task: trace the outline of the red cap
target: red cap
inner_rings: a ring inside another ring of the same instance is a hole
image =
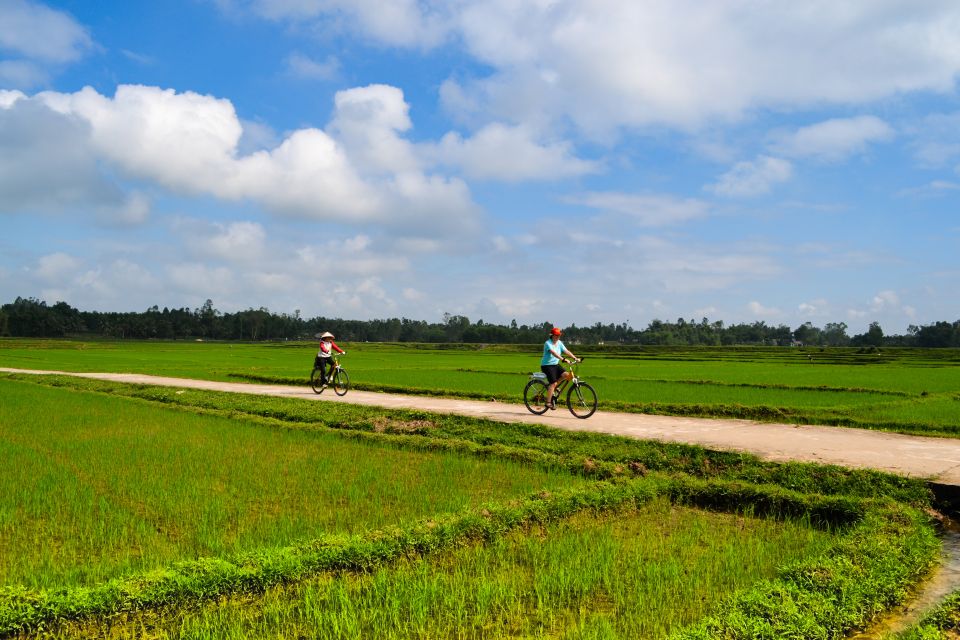
[[[562,333],[560,329],[556,327],[555,327],[550,331],[551,335],[553,335],[560,336]]]

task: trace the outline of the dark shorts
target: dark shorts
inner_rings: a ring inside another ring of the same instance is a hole
[[[558,363],[553,365],[542,365],[541,370],[547,377],[549,383],[554,383],[561,377],[564,372],[563,368]]]

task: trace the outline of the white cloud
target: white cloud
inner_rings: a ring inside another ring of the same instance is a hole
[[[19,60],[0,60],[0,82],[6,86],[31,87],[45,84],[49,78],[49,74],[39,65],[29,61]]]
[[[284,62],[288,73],[295,77],[313,80],[331,80],[337,77],[340,69],[340,61],[334,56],[327,56],[323,61],[318,62],[303,54],[296,52],[289,55]]]
[[[912,91],[950,92],[960,68],[960,51],[954,35],[960,30],[960,5],[944,1],[918,4],[904,1],[849,0],[839,9],[834,1],[818,0],[795,4],[718,2],[705,5],[697,0],[587,0],[466,0],[455,3],[437,0],[217,0],[221,6],[245,9],[266,18],[323,26],[322,32],[361,36],[381,45],[425,49],[455,42],[491,72],[483,77],[463,77],[445,84],[442,95],[453,110],[468,108],[493,120],[532,123],[572,121],[582,130],[600,136],[612,129],[662,124],[687,129],[714,121],[736,119],[755,109],[865,103]]]
[[[739,118],[750,109],[782,106],[863,103],[899,93],[918,90],[951,91],[960,65],[960,51],[953,36],[960,27],[960,6],[942,1],[921,7],[908,2],[880,4],[866,0],[845,3],[841,11],[829,0],[793,4],[773,3],[703,3],[692,0],[608,0],[601,11],[589,0],[524,3],[490,0],[461,4],[457,28],[468,50],[479,60],[496,68],[491,76],[461,83],[461,94],[486,105],[496,118],[512,113],[517,120],[534,120],[538,112],[571,117],[584,131],[601,131],[610,127],[661,124],[692,128],[714,119]]]
[[[15,90],[8,90],[0,89],[0,108],[7,109],[19,100],[27,98],[23,92]]]
[[[423,152],[426,156],[444,164],[461,167],[469,177],[484,180],[498,180],[508,182],[521,182],[533,180],[558,180],[598,172],[600,168],[597,163],[576,158],[569,142],[555,142],[543,143],[537,140],[532,130],[524,126],[510,126],[499,123],[490,123],[465,140],[460,134],[452,132],[445,135],[437,145],[424,146]]]
[[[409,301],[416,302],[421,302],[427,299],[426,293],[411,287],[407,287],[402,290],[402,295],[404,299]]]
[[[895,292],[890,290],[879,291],[873,298],[870,307],[871,311],[879,311],[888,307],[895,307],[899,305],[899,298]]]
[[[62,63],[76,61],[93,46],[92,40],[84,27],[66,13],[52,9],[42,4],[25,0],[3,0],[0,4],[0,50],[6,50],[29,59],[53,63]]]
[[[939,168],[953,163],[960,155],[960,112],[936,113],[928,115],[908,130],[913,137],[912,147],[916,158],[924,166],[930,168]]]
[[[376,0],[217,0],[220,5],[233,9],[243,7],[269,19],[298,21],[322,23],[328,29],[343,21],[349,22],[352,28],[375,41],[390,45],[428,48],[439,44],[449,33],[447,3],[413,0],[394,0],[387,2]]]
[[[53,282],[61,281],[67,278],[72,278],[80,266],[80,261],[73,256],[60,252],[41,257],[38,262],[35,272],[40,278],[46,281]]]
[[[788,181],[792,176],[793,169],[791,163],[783,159],[767,156],[760,156],[754,161],[746,161],[738,163],[715,183],[706,187],[721,196],[734,197],[748,197],[761,195],[769,192],[775,185]]]
[[[752,301],[748,303],[747,308],[750,313],[756,317],[766,319],[776,319],[782,317],[783,313],[780,309],[773,307],[767,307],[756,301]]]
[[[115,179],[104,174],[98,165],[100,155],[90,142],[90,126],[77,117],[52,111],[36,99],[30,99],[17,92],[4,92],[0,97],[0,213],[31,211],[60,212],[69,209],[91,208],[107,218],[110,211],[122,212],[128,201]]]
[[[255,261],[261,259],[266,235],[262,226],[252,222],[234,222],[226,225],[216,224],[217,233],[204,242],[210,255],[229,261]]]
[[[648,194],[633,194],[617,192],[592,192],[577,196],[573,196],[565,199],[566,202],[581,204],[603,211],[622,215],[642,226],[655,227],[671,225],[682,223],[709,215],[709,205],[703,201],[691,198],[678,198],[670,195]]]
[[[416,170],[418,165],[413,146],[399,135],[413,127],[408,113],[409,108],[400,89],[386,85],[371,85],[337,92],[335,99],[336,112],[328,130],[341,141],[346,152],[356,165],[371,173],[386,174],[400,173]]]
[[[240,156],[242,125],[229,101],[189,92],[179,93],[154,87],[121,85],[111,100],[88,87],[74,94],[44,92],[31,99],[8,93],[2,97],[7,106],[1,112],[0,132],[34,130],[34,136],[15,136],[11,142],[0,138],[0,146],[9,148],[10,171],[0,173],[0,179],[11,183],[0,198],[0,208],[7,200],[8,208],[27,203],[43,205],[89,201],[121,203],[126,199],[100,166],[103,161],[122,175],[155,182],[177,194],[210,195],[229,201],[251,200],[278,214],[348,222],[379,222],[405,226],[413,232],[437,234],[473,228],[480,213],[462,180],[424,173],[413,144],[399,135],[412,127],[401,90],[380,84],[338,92],[329,131],[307,128],[293,131],[277,146]]]
[[[836,118],[801,128],[789,135],[782,135],[774,147],[780,153],[789,157],[812,157],[829,161],[838,161],[850,155],[862,152],[870,143],[888,141],[894,136],[894,131],[886,122],[874,116],[865,116],[850,118]]]
[[[939,197],[955,191],[960,190],[960,184],[954,182],[942,180],[934,180],[927,184],[922,186],[904,189],[897,193],[898,196],[911,196],[931,198],[932,197]]]

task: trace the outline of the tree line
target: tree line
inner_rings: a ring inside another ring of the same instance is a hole
[[[552,326],[550,322],[518,325],[515,320],[508,325],[473,322],[463,315],[444,314],[442,320],[434,323],[404,318],[361,320],[322,317],[302,318],[299,309],[292,314],[272,312],[263,307],[230,313],[218,311],[210,299],[196,309],[151,307],[142,312],[113,312],[81,311],[62,301],[49,305],[43,300],[19,297],[13,302],[0,306],[0,336],[23,337],[96,337],[130,339],[196,339],[251,341],[310,340],[317,332],[330,331],[343,341],[516,344],[527,344],[541,342]],[[689,346],[755,345],[960,347],[960,320],[952,322],[941,321],[922,326],[911,325],[904,335],[886,335],[878,322],[872,322],[864,333],[850,336],[845,323],[826,323],[822,328],[807,322],[793,329],[786,325],[769,325],[762,321],[725,325],[723,321],[678,319],[672,322],[653,319],[645,329],[635,329],[624,323],[564,327],[564,340],[572,344],[615,344]]]

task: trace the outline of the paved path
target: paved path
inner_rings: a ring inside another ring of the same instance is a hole
[[[586,421],[575,418],[563,407],[539,417],[532,415],[521,405],[501,403],[354,391],[341,399],[329,391],[318,396],[307,387],[222,382],[132,374],[98,373],[78,373],[0,368],[2,372],[33,374],[57,374],[124,382],[287,397],[405,409],[414,409],[486,418],[500,421],[542,424],[564,429],[621,435],[641,439],[697,444],[712,449],[748,452],[771,461],[807,461],[840,465],[852,468],[870,468],[924,479],[960,492],[960,439],[921,437],[847,428],[760,423],[750,421],[676,417],[606,412],[599,411]]]

